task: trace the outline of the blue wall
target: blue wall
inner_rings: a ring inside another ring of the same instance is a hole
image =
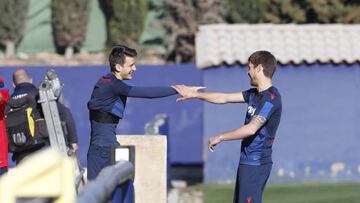
[[[189,164],[197,164],[202,163],[202,137],[203,133],[202,128],[203,103],[199,101],[187,102],[177,104],[175,101],[178,96],[171,96],[171,97],[156,99],[143,99],[129,98],[125,112],[124,118],[120,123],[117,130],[119,134],[144,134],[144,125],[158,113],[165,113],[169,115],[170,125],[171,155],[172,163]],[[65,102],[72,111],[76,123],[79,139],[79,156],[83,165],[86,165],[86,155],[89,143],[89,138],[90,130],[88,118],[88,112],[86,104],[90,97],[94,85],[98,78],[108,72],[109,68],[106,66],[84,66],[80,67],[58,67],[54,68],[57,72],[61,80],[65,85],[63,90],[65,98]],[[157,66],[139,65],[133,79],[130,84],[140,86],[151,86],[181,84],[202,85],[202,73],[193,65],[188,65],[167,65]],[[25,67],[33,78],[34,84],[38,86],[46,71],[50,67]],[[6,82],[12,93],[11,78],[11,73],[18,68],[0,67],[0,76],[6,78]]]
[[[315,64],[316,65],[281,66],[277,71],[274,77],[274,84],[282,94],[283,104],[283,111],[282,118],[275,142],[273,157],[274,163],[270,181],[291,181],[308,180],[312,181],[319,180],[329,181],[334,180],[360,180],[360,107],[359,103],[360,95],[360,64],[349,65]],[[240,141],[230,141],[216,146],[216,150],[212,153],[206,150],[205,155],[205,182],[235,180],[240,151]],[[246,105],[240,104],[217,105],[211,104],[204,104],[204,142],[210,137],[222,132],[239,127],[243,124],[245,115]],[[207,86],[207,91],[221,91],[228,92],[239,91],[250,88],[248,76],[246,75],[247,69],[236,65],[231,67],[223,66],[204,71],[204,85]],[[339,170],[337,174],[331,167]]]
[[[295,66],[291,65],[279,67],[274,78],[274,85],[281,91],[283,102],[283,113],[282,118],[275,142],[273,157],[274,163],[270,181],[299,181],[308,180],[312,181],[353,180],[360,181],[360,106],[358,102],[360,98],[360,64],[346,65],[316,64]],[[244,121],[246,105],[240,104],[217,105],[205,103],[195,100],[191,100],[175,104],[176,95],[166,98],[149,100],[129,98],[125,116],[118,127],[118,132],[122,134],[143,134],[143,128],[145,123],[150,120],[158,113],[167,113],[170,117],[170,130],[172,153],[172,163],[195,164],[204,162],[204,172],[205,182],[234,181],[240,152],[240,141],[230,141],[216,146],[216,150],[212,153],[207,150],[207,141],[209,137],[228,130],[240,127]],[[148,66],[140,65],[131,83],[135,85],[157,85],[186,84],[207,86],[206,91],[216,91],[231,92],[244,90],[250,87],[245,66],[225,66],[198,71],[194,65],[174,65]],[[64,90],[66,102],[73,112],[76,122],[80,139],[80,156],[83,164],[86,164],[86,155],[89,137],[89,125],[86,104],[89,98],[94,84],[99,76],[108,72],[107,66],[90,66],[88,67],[60,67],[55,69],[65,85]],[[28,67],[29,72],[34,78],[34,83],[38,85],[48,67]],[[6,78],[10,86],[11,74],[16,68],[0,68],[0,75]]]

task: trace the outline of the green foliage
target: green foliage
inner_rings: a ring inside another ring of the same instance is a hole
[[[306,11],[301,7],[304,6],[300,4],[299,1],[295,0],[269,0],[267,3],[267,7],[266,11],[264,15],[265,19],[264,20],[265,22],[278,23],[305,23],[306,21]]]
[[[306,8],[307,12],[307,18],[309,22],[314,23],[360,23],[360,2],[339,0],[307,0],[307,4],[308,4]]]
[[[29,2],[28,0],[0,0],[0,43],[4,44],[6,40],[7,41],[11,41],[15,43],[17,43],[21,38],[23,34],[25,27],[25,20],[28,12]]]
[[[264,22],[265,18],[264,17],[266,11],[267,5],[267,0],[227,0],[227,4],[226,7],[228,14],[228,19],[230,22],[237,23],[259,23]]]
[[[162,20],[163,22],[164,14],[164,0],[149,0],[148,3],[148,10],[147,15],[145,21],[144,30],[142,34],[140,39],[141,45],[144,50],[145,53],[141,54],[156,54],[161,55],[165,54],[165,36],[166,34],[164,26]]]
[[[52,9],[52,22],[56,44],[60,47],[77,47],[84,41],[86,34],[90,8],[90,0],[53,0],[51,5]]]
[[[300,1],[292,0],[235,0],[227,0],[228,8],[228,18],[230,22],[239,23],[304,23],[306,20],[306,14],[303,6]]]
[[[110,13],[108,25],[109,31],[110,44],[124,44],[130,47],[138,49],[139,47],[139,39],[142,33],[144,26],[144,22],[147,11],[147,0],[108,0],[108,5],[110,9]]]
[[[295,0],[227,0],[228,16],[228,21],[235,23],[360,23],[360,2],[355,0],[305,0],[301,1]]]

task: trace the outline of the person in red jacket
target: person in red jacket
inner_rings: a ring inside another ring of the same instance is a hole
[[[1,175],[7,172],[8,168],[8,142],[6,132],[5,113],[5,109],[6,103],[9,98],[9,92],[6,88],[5,86],[4,79],[0,77],[0,175]]]

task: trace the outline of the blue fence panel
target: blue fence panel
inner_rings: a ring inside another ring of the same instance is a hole
[[[356,104],[360,99],[360,64],[345,65],[321,64],[307,65],[295,65],[280,66],[274,78],[274,85],[280,90],[283,100],[283,115],[274,146],[273,160],[274,164],[270,181],[335,180],[360,180],[360,149],[357,145],[360,141],[360,106]],[[143,99],[129,98],[124,118],[118,127],[118,133],[125,134],[143,134],[144,125],[158,113],[165,113],[169,115],[169,131],[172,149],[171,153],[172,163],[202,163],[205,156],[204,177],[206,182],[234,180],[240,153],[240,141],[234,141],[223,143],[217,146],[214,154],[202,149],[206,144],[208,138],[230,129],[240,127],[244,121],[246,105],[238,104],[216,105],[193,100],[175,104],[176,95],[168,98],[156,99]],[[244,66],[221,67],[208,69],[199,72],[193,64],[173,65],[152,66],[140,65],[131,84],[144,86],[180,84],[203,85],[207,87],[207,91],[218,91],[231,92],[244,90],[250,87],[249,80]],[[80,139],[80,157],[83,165],[86,165],[86,155],[89,139],[89,125],[86,104],[90,96],[94,84],[101,75],[108,72],[108,67],[103,66],[63,67],[55,68],[65,86],[64,92],[67,105],[72,109],[76,122]],[[34,84],[39,84],[48,67],[27,67],[34,80]],[[7,85],[11,86],[11,74],[16,68],[7,68],[0,68],[0,76],[7,78]]]
[[[144,134],[144,125],[158,113],[166,113],[170,117],[169,132],[171,137],[172,155],[172,163],[197,164],[202,162],[202,127],[203,103],[199,101],[176,103],[175,101],[178,96],[171,96],[171,97],[156,99],[147,99],[129,98],[123,119],[118,126],[117,131],[120,134]],[[89,144],[90,130],[88,115],[87,103],[91,95],[92,89],[98,78],[109,72],[109,66],[76,66],[74,67],[54,67],[59,76],[61,82],[65,84],[63,90],[65,99],[65,103],[72,111],[76,124],[79,140],[79,155],[82,165],[86,166],[86,156]],[[161,65],[157,66],[149,65],[138,65],[136,73],[130,83],[139,86],[153,86],[179,84],[198,85],[202,85],[202,73],[193,64],[185,64],[181,65]],[[45,73],[50,67],[21,67],[27,69],[29,73],[33,78],[33,84],[39,85]],[[14,71],[20,67],[0,67],[0,76],[6,78],[6,83],[12,92],[13,91],[11,78]]]

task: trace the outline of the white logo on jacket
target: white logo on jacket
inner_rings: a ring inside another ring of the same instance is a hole
[[[255,114],[256,108],[251,107],[253,106],[248,106],[248,108],[247,113],[252,116]]]
[[[16,99],[14,100],[19,99],[20,99],[27,96],[29,94],[25,93],[24,94],[20,94],[12,97],[12,99]]]

